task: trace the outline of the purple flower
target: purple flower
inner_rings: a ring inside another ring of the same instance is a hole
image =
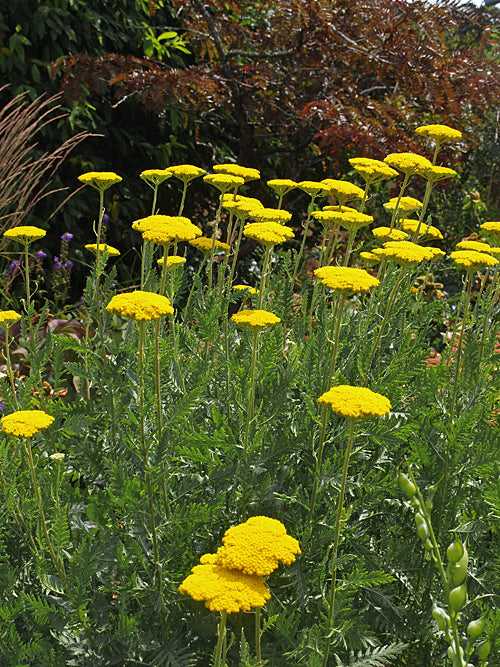
[[[16,273],[18,269],[20,264],[20,260],[15,260],[9,265],[4,274],[5,277],[11,277]]]
[[[73,234],[69,233],[66,233],[61,236],[61,240],[65,241],[69,243],[72,239],[73,238]]]
[[[4,409],[4,403],[1,399],[0,401],[0,411],[3,411]]]
[[[47,256],[47,254],[43,251],[39,251],[35,253],[34,257],[37,259],[42,260],[46,258]]]
[[[110,222],[110,216],[106,213],[104,213],[102,221],[102,225],[105,226]]]

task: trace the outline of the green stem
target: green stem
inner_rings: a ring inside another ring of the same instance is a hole
[[[208,289],[211,289],[212,285],[213,264],[213,260],[215,249],[215,242],[217,235],[220,219],[222,208],[223,199],[221,194],[220,198],[219,205],[217,210],[215,222],[213,236],[212,234],[213,243],[211,249],[209,258],[208,277]]]
[[[305,223],[303,236],[302,241],[299,252],[295,260],[294,269],[291,282],[292,284],[292,289],[293,289],[304,250],[308,231],[311,219],[311,216],[315,200],[315,196],[313,196],[309,205],[308,210],[308,215]]]
[[[266,248],[263,263],[261,277],[259,292],[258,296],[257,309],[261,309],[263,301],[264,296],[264,292],[269,262],[271,250],[272,246],[267,245]]]
[[[261,649],[261,635],[260,628],[261,608],[257,606],[255,613],[255,638],[256,652],[256,656],[258,667],[262,664]]]
[[[214,663],[214,667],[224,667],[225,660],[221,661],[222,654],[226,631],[227,612],[224,609],[221,613],[220,621],[218,625],[218,639],[217,643],[215,659]]]
[[[13,401],[17,410],[19,410],[19,405],[18,403],[15,385],[15,380],[11,364],[9,345],[9,331],[8,327],[4,327],[5,335],[5,352],[7,371],[7,375],[11,390],[12,394]]]
[[[341,523],[346,484],[348,468],[354,440],[355,425],[356,419],[350,419],[350,425],[348,445],[345,453],[343,469],[337,505],[337,510],[332,557],[333,562],[331,586],[329,604],[329,612],[326,641],[323,657],[322,667],[326,667],[328,661],[331,639],[331,633],[333,626],[335,602],[336,586],[338,545],[339,545]]]
[[[155,521],[153,497],[150,472],[149,460],[146,442],[145,429],[145,414],[144,391],[144,321],[138,321],[138,351],[139,373],[139,400],[140,422],[141,445],[143,456],[144,472],[147,490],[152,536],[155,564],[157,571],[157,586],[159,591],[161,591],[161,567],[159,559],[159,554],[156,525]]]
[[[400,202],[409,179],[409,175],[405,173],[405,175],[398,197],[393,213],[390,225],[390,231],[392,231],[394,227],[399,209]]]
[[[250,374],[250,384],[248,396],[248,407],[245,427],[245,431],[243,449],[243,469],[242,492],[242,522],[246,521],[246,503],[248,475],[248,449],[250,429],[250,425],[254,417],[255,385],[255,375],[258,352],[258,344],[259,330],[253,332],[251,365]]]
[[[187,190],[189,182],[190,181],[187,181],[183,183],[183,190],[180,204],[178,212],[178,216],[182,216],[183,211],[186,197]]]

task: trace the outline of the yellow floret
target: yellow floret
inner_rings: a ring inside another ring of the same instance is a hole
[[[45,237],[46,235],[46,231],[40,228],[33,226],[19,226],[7,230],[3,233],[4,237],[14,240],[25,245]]]
[[[326,266],[315,270],[314,273],[326,287],[346,295],[362,292],[366,292],[379,285],[379,280],[371,275],[363,269],[350,267]]]
[[[6,416],[1,419],[2,426],[2,430],[6,433],[20,437],[31,437],[40,431],[49,427],[53,422],[55,418],[40,410],[23,410],[12,413]]]
[[[264,310],[242,310],[232,315],[231,320],[236,324],[243,328],[254,332],[259,331],[278,323],[282,320],[272,313]]]
[[[166,315],[171,315],[174,311],[168,298],[158,294],[145,291],[137,290],[133,292],[119,294],[114,296],[106,307],[107,312],[117,313],[125,317],[132,318],[138,321],[148,321],[159,318]]]
[[[270,246],[282,243],[294,237],[293,231],[284,225],[273,222],[258,222],[245,225],[243,232],[246,237],[256,240],[262,244],[268,246]]]
[[[341,385],[331,389],[318,398],[318,402],[327,405],[336,413],[350,419],[357,419],[369,417],[378,417],[383,416],[389,413],[391,409],[391,403],[386,397],[367,388],[347,385]]]

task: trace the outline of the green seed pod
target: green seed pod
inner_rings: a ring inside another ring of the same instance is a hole
[[[460,585],[465,579],[467,575],[468,559],[468,553],[466,548],[464,547],[463,555],[457,562],[453,563],[450,567],[450,571],[452,583],[455,587]]]
[[[410,480],[408,476],[401,472],[400,472],[398,476],[398,483],[399,487],[406,497],[410,499],[414,497],[416,492],[416,487],[412,481]]]
[[[415,496],[410,500],[410,504],[413,509],[418,510],[420,509],[420,502],[417,496]]]
[[[460,560],[464,553],[464,547],[460,541],[456,540],[447,548],[447,557],[450,562],[454,563]]]
[[[454,648],[450,645],[447,650],[447,654],[450,660],[455,664],[455,656],[456,654]],[[463,651],[462,647],[459,647],[460,652],[462,660],[463,661],[464,654]]]
[[[481,643],[478,647],[477,649],[478,657],[479,657],[481,661],[485,661],[489,655],[491,649],[491,645],[488,639],[487,639]]]
[[[470,622],[467,627],[467,634],[469,638],[473,641],[475,640],[483,633],[485,625],[485,621],[483,617],[478,619]]]
[[[431,539],[427,539],[424,544],[424,547],[425,551],[429,552],[433,550],[433,546],[431,541],[429,540]]]
[[[439,630],[446,631],[450,624],[450,620],[448,614],[440,607],[435,604],[434,603],[432,611],[432,615],[435,621],[437,622]]]
[[[424,516],[419,512],[418,511],[415,515],[415,521],[417,528],[422,525],[426,526],[426,522]]]
[[[423,542],[426,542],[428,537],[428,532],[427,525],[424,523],[417,526],[417,533],[420,538]]]
[[[449,604],[451,608],[454,612],[459,612],[465,603],[467,596],[467,588],[465,582],[462,585],[455,588],[450,591],[448,598]]]

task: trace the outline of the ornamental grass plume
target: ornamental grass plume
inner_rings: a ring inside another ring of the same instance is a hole
[[[113,185],[122,181],[122,177],[114,172],[88,172],[78,176],[78,180],[84,184],[89,185],[100,192],[103,192]]]
[[[244,167],[236,164],[228,163],[223,164],[213,165],[213,171],[217,173],[225,174],[238,177],[243,178],[244,182],[246,183],[251,181],[260,179],[260,171],[254,168]]]
[[[248,575],[256,575],[267,576],[277,569],[280,563],[287,565],[293,563],[301,552],[298,541],[287,533],[285,526],[280,521],[264,516],[256,516],[250,518],[245,522],[231,528],[226,531],[222,540],[224,545],[217,550],[215,563],[223,567],[239,570]]]
[[[116,257],[121,255],[119,250],[111,246],[101,242],[99,249],[100,253],[104,255],[105,253],[109,257]],[[97,244],[87,244],[83,247],[88,250],[95,254],[97,253]]]
[[[1,418],[2,429],[5,433],[19,437],[30,438],[42,430],[46,429],[54,422],[54,418],[41,410],[20,410]]]
[[[318,402],[324,406],[329,408],[337,414],[349,419],[349,436],[347,448],[345,453],[343,469],[337,504],[337,508],[332,556],[333,563],[331,588],[330,593],[328,622],[325,634],[325,644],[322,667],[327,667],[333,626],[335,602],[338,550],[345,492],[349,462],[354,442],[355,423],[360,419],[386,416],[390,411],[392,406],[389,400],[381,394],[374,392],[368,388],[348,385],[340,385],[330,389],[319,397]]]
[[[105,309],[109,312],[119,314],[124,317],[131,318],[139,322],[149,321],[173,314],[174,310],[171,305],[167,297],[151,292],[137,290],[132,292],[115,295],[108,304]]]

